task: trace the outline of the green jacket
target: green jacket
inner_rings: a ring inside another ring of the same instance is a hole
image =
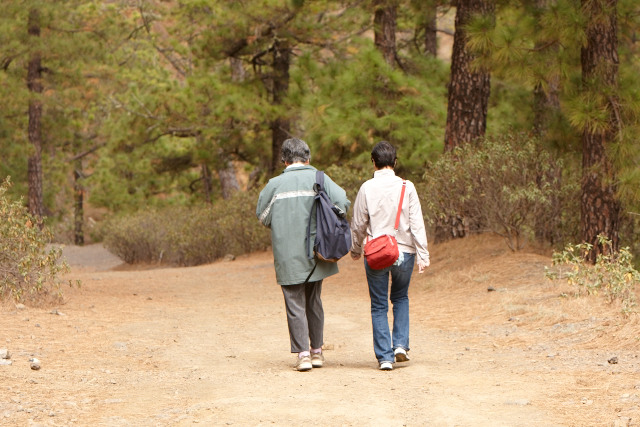
[[[257,206],[256,214],[262,224],[271,229],[272,246],[277,283],[281,285],[303,284],[316,263],[316,258],[309,259],[308,255],[315,239],[315,209],[311,224],[311,235],[309,242],[305,242],[308,223],[314,203],[315,168],[309,165],[289,167],[280,175],[271,179],[260,193]],[[334,204],[346,213],[350,205],[345,191],[325,175],[325,190]],[[337,263],[318,261],[318,264],[309,281],[321,280],[338,272]]]

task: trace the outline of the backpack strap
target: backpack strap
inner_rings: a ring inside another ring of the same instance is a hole
[[[307,277],[304,283],[302,284],[306,284],[308,283],[310,278],[315,270],[318,264],[318,263],[317,259],[316,262],[313,268]]]
[[[394,229],[397,231],[399,227],[399,223],[401,214],[401,210],[406,187],[406,180],[403,180],[403,183],[398,208]]]
[[[316,174],[316,180],[313,187],[317,195],[319,191],[324,189],[324,172],[317,169]],[[305,238],[306,247],[309,248],[310,232],[311,220],[314,212],[312,208],[312,212],[310,212],[308,224],[307,229],[306,240]],[[307,284],[310,278],[314,272],[318,264],[317,259],[313,268],[307,277],[303,284]],[[311,249],[309,249],[308,258],[313,260],[313,253]],[[317,200],[315,197],[313,207],[317,209]]]
[[[308,249],[308,259],[313,259],[313,253],[312,249],[309,249],[310,231],[312,217],[317,209],[317,196],[320,191],[324,189],[324,172],[320,170],[316,170],[316,179],[313,188],[316,193],[316,197],[314,199],[312,210],[309,216],[306,237],[305,242]]]
[[[320,191],[325,191],[324,184],[324,172],[320,170],[316,170],[316,182],[314,185],[314,189],[317,193]]]

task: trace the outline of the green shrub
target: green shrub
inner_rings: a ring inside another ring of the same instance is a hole
[[[418,186],[426,219],[435,230],[436,240],[462,236],[470,232],[493,232],[503,237],[512,250],[521,249],[527,240],[534,237],[557,244],[576,236],[579,217],[577,201],[578,182],[577,178],[562,176],[562,164],[549,153],[541,148],[534,139],[524,135],[510,135],[499,139],[488,139],[479,144],[465,144],[444,155],[427,170]]]
[[[271,244],[269,230],[263,227],[256,218],[255,211],[258,195],[256,191],[238,192],[229,200],[221,200],[213,206],[173,207],[146,210],[125,216],[113,218],[104,224],[101,231],[105,247],[128,263],[164,263],[183,266],[191,266],[211,262],[228,254],[237,255],[265,249]]]
[[[349,165],[350,166],[338,166],[334,165],[325,169],[325,173],[330,176],[332,180],[346,191],[347,197],[351,203],[349,211],[347,214],[348,218],[352,217],[353,208],[357,194],[362,184],[373,176],[373,168],[372,166],[367,170]]]
[[[57,300],[62,297],[61,286],[59,275],[69,271],[68,265],[60,260],[62,254],[60,248],[46,248],[52,236],[47,228],[40,229],[35,220],[21,203],[9,200],[7,193],[10,183],[8,177],[0,186],[0,299],[5,300],[10,298],[17,302],[40,303]]]
[[[546,276],[553,280],[564,279],[570,284],[578,287],[578,293],[597,294],[601,292],[605,295],[609,302],[620,300],[622,304],[624,313],[629,313],[635,305],[634,287],[640,284],[640,272],[634,269],[632,261],[632,255],[628,247],[623,248],[617,253],[613,253],[611,241],[602,235],[598,237],[600,244],[609,249],[605,253],[598,255],[595,266],[585,262],[586,256],[593,246],[588,243],[574,245],[568,244],[563,251],[553,253],[553,269],[546,268]]]

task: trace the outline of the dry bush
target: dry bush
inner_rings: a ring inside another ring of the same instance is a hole
[[[271,244],[268,230],[261,226],[255,215],[257,192],[237,192],[230,200],[222,200],[213,206],[177,207],[144,210],[133,214],[110,219],[103,226],[101,230],[105,247],[128,263],[154,263],[158,262],[183,266],[191,266],[211,262],[228,254],[237,255],[265,249]]]
[[[598,256],[594,266],[585,261],[587,255],[594,246],[586,242],[576,245],[568,244],[563,251],[553,253],[553,269],[547,269],[546,276],[553,280],[566,280],[569,285],[576,286],[578,294],[584,293],[591,294],[603,294],[610,303],[619,300],[622,305],[622,311],[626,314],[631,313],[636,305],[634,289],[640,284],[640,272],[634,269],[632,261],[633,257],[628,247],[621,248],[618,252],[613,252],[611,240],[602,235],[598,236],[599,243],[607,249]]]
[[[39,304],[59,300],[62,296],[60,274],[67,272],[69,268],[67,264],[61,261],[61,248],[48,248],[51,238],[51,234],[47,228],[40,228],[35,220],[21,203],[9,200],[6,193],[10,185],[8,177],[0,186],[0,300],[12,299],[17,302],[26,302],[32,304]]]
[[[510,135],[502,138],[488,139],[478,145],[466,144],[444,155],[427,170],[419,187],[426,220],[434,227],[437,240],[463,236],[471,232],[492,232],[502,236],[511,250],[520,250],[529,239],[547,240],[553,244],[561,244],[571,239],[576,234],[579,217],[577,201],[578,181],[575,177],[562,177],[562,162],[540,147],[534,139],[524,135]]]

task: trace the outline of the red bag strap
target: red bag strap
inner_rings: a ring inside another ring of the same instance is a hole
[[[400,219],[402,205],[406,187],[406,180],[403,180],[403,184],[401,192],[396,219],[394,229],[397,231],[399,227],[399,223]],[[367,233],[367,243],[369,240],[369,236]]]
[[[406,182],[404,179],[400,198],[398,208],[394,229],[397,231],[399,227],[399,223],[400,219],[402,205],[406,187]]]

